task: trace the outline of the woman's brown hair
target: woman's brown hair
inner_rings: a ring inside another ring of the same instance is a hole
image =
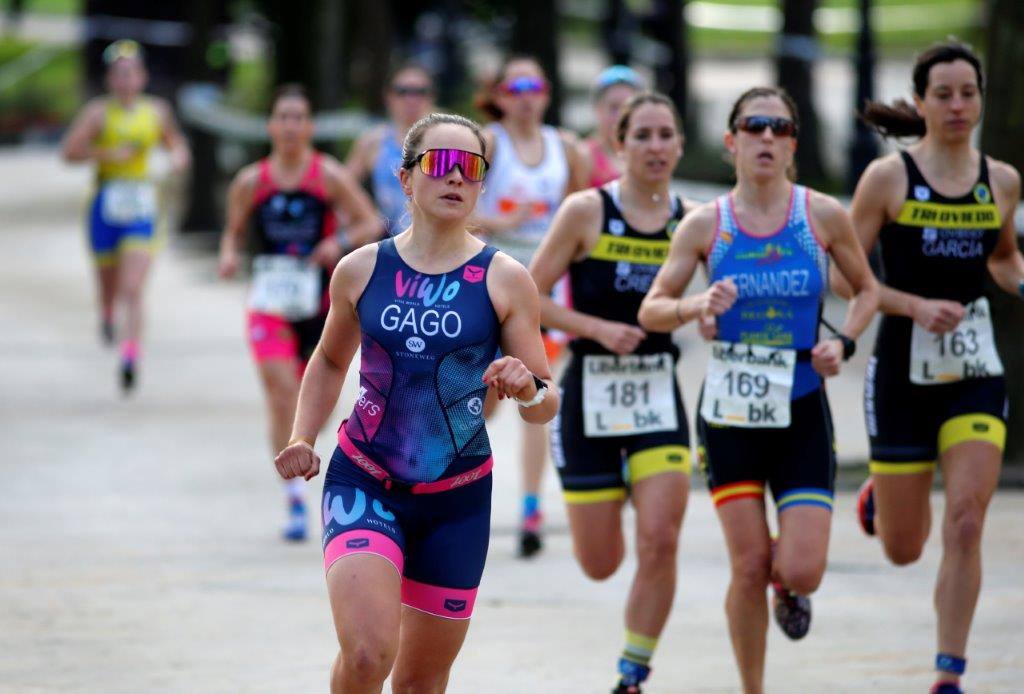
[[[913,104],[904,99],[897,99],[890,104],[874,101],[868,101],[859,115],[864,122],[871,126],[884,137],[922,137],[927,133],[925,121],[918,113]],[[935,44],[918,55],[912,73],[914,92],[918,97],[923,99],[928,87],[931,68],[938,64],[963,60],[969,63],[975,70],[979,92],[984,93],[984,76],[979,58],[969,46],[954,39],[944,42]]]
[[[622,111],[616,125],[616,138],[620,144],[624,142],[629,129],[631,117],[638,108],[646,104],[653,104],[665,106],[672,114],[676,129],[682,139],[683,135],[683,122],[680,114],[672,99],[661,93],[648,91],[638,93],[628,99],[623,106]]]

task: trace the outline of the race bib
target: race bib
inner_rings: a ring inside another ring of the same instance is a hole
[[[112,181],[103,185],[102,193],[101,214],[103,219],[108,225],[125,226],[140,222],[152,220],[156,214],[156,190],[154,185],[148,182],[130,181]]]
[[[301,320],[315,316],[320,312],[321,300],[321,273],[319,268],[308,264],[304,259],[292,256],[259,255],[255,257],[253,263],[253,278],[249,301],[250,310],[284,317],[290,320]]]
[[[628,436],[660,431],[675,431],[678,426],[674,386],[674,362],[670,353],[645,355],[586,355],[583,359],[583,393],[584,429],[586,437]]]
[[[931,385],[954,382],[967,379],[1003,375],[1003,366],[996,350],[988,298],[982,297],[965,306],[965,316],[954,330],[940,335],[928,331],[914,323],[912,333],[909,377],[912,383],[920,385]]]
[[[790,425],[790,404],[796,358],[796,351],[759,345],[713,341],[704,387],[701,415],[707,422],[720,425],[753,428],[784,428]]]

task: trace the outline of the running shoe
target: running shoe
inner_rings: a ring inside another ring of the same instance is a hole
[[[859,523],[864,533],[870,536],[875,536],[875,508],[873,490],[873,482],[871,476],[861,485],[857,499],[857,515]]]
[[[538,512],[524,519],[519,534],[519,548],[518,553],[520,558],[530,558],[539,552],[543,546],[541,530],[542,515]]]
[[[781,630],[792,640],[802,639],[808,633],[811,621],[811,603],[809,597],[796,594],[782,586],[778,581],[772,581],[773,594],[772,603],[774,617]]]
[[[122,391],[126,394],[130,392],[134,389],[136,380],[135,373],[135,363],[131,360],[123,360],[121,365],[120,376],[120,382]]]
[[[307,540],[307,516],[305,504],[301,499],[293,499],[290,501],[288,521],[282,534],[283,539],[290,542],[301,542]]]
[[[621,658],[618,664],[619,671],[621,676],[620,680],[615,689],[612,690],[612,694],[642,694],[642,690],[640,684],[646,680],[651,671],[650,667]]]
[[[963,691],[956,682],[941,681],[935,683],[931,689],[929,694],[963,694]]]

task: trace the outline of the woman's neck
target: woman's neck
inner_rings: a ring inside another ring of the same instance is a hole
[[[132,109],[139,99],[139,94],[113,94],[113,99],[123,108],[127,110]]]
[[[292,170],[302,168],[311,154],[312,150],[308,145],[300,147],[278,149],[274,154],[275,162],[281,170]]]
[[[534,121],[520,121],[515,119],[507,118],[500,123],[514,140],[532,140],[539,137],[542,124]]]
[[[940,142],[937,138],[926,135],[916,147],[912,148],[913,152],[928,169],[939,177],[958,178],[954,172],[969,172],[973,177],[975,162],[975,152],[969,138],[959,139],[955,141]],[[943,176],[944,171],[953,175]]]
[[[624,205],[645,211],[655,211],[664,208],[668,203],[670,195],[670,179],[653,182],[648,182],[640,180],[631,175],[627,170],[619,180],[620,196]]]
[[[791,189],[793,184],[784,176],[778,176],[763,180],[750,179],[745,177],[738,177],[737,183],[733,190],[733,198],[746,209],[760,213],[769,213],[777,208],[782,199],[788,207]]]
[[[413,222],[408,233],[401,236],[396,240],[396,245],[406,261],[428,272],[443,271],[456,265],[455,260],[459,259],[461,263],[466,252],[466,243],[471,237],[466,231],[464,218],[450,221],[443,221],[428,217],[414,209]]]

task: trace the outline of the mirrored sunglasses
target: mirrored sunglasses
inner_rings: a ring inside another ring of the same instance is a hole
[[[766,128],[770,128],[775,136],[783,137],[796,136],[797,132],[797,127],[793,120],[785,118],[755,115],[741,118],[736,121],[733,127],[734,132],[738,130],[754,134],[761,134]]]
[[[434,178],[441,178],[449,174],[455,166],[458,166],[464,178],[472,182],[481,182],[485,177],[489,164],[483,156],[476,153],[458,149],[429,149],[418,155],[416,159],[420,169],[425,174]]]
[[[519,77],[504,82],[501,86],[501,90],[507,94],[514,95],[546,92],[548,88],[547,82],[543,79],[535,77]]]

